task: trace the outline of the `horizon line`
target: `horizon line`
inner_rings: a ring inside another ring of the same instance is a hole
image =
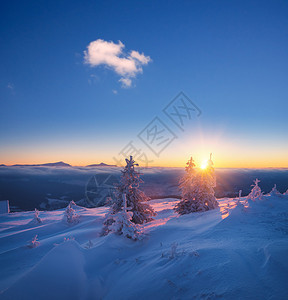
[[[100,163],[93,163],[85,165],[74,165],[67,163],[63,161],[56,161],[58,162],[38,163],[27,163],[3,164],[5,163],[0,164],[0,167],[22,167],[20,166],[27,167],[54,167],[52,168],[58,167],[62,168],[69,167],[89,167],[94,168],[92,167],[98,168],[100,167],[107,168],[111,167],[118,168],[124,167],[120,165],[115,165],[107,163],[102,162]],[[288,169],[288,166],[276,167],[278,166],[260,167],[248,167],[244,166],[238,167],[227,167],[223,166],[225,167],[213,167],[216,169]],[[185,168],[186,163],[185,165],[177,166],[169,166],[165,165],[151,166],[138,166],[141,168],[146,168],[144,169],[153,168]],[[62,163],[68,165],[66,166],[49,166],[49,164],[58,164]],[[103,164],[102,166],[100,165]]]

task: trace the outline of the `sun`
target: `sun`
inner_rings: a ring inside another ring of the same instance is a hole
[[[201,168],[202,170],[206,169],[208,165],[208,161],[206,160],[201,163]]]

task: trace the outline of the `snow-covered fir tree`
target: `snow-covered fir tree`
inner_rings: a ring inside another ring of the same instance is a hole
[[[123,201],[122,202],[122,206],[121,210],[116,213],[112,216],[114,222],[112,222],[109,226],[108,224],[109,230],[109,231],[117,234],[122,235],[128,238],[135,240],[141,239],[143,236],[141,232],[140,226],[132,222],[133,214],[131,211],[127,211],[127,210],[131,210],[131,206],[127,208],[127,199],[125,194],[123,194],[122,197]]]
[[[111,205],[110,209],[106,217],[106,222],[105,220],[104,225],[110,225],[114,222],[113,216],[118,212],[122,211],[123,203],[123,194],[127,195],[126,196],[127,202],[127,206],[131,208],[132,217],[131,221],[136,224],[142,224],[149,221],[153,220],[152,217],[156,215],[152,207],[146,203],[142,203],[149,200],[145,193],[139,189],[139,185],[143,182],[140,178],[140,173],[134,169],[138,164],[134,161],[132,156],[130,156],[130,159],[126,159],[126,166],[122,172],[119,184],[116,186],[116,190],[112,198]]]
[[[34,216],[34,222],[37,223],[42,223],[42,221],[40,217],[39,216],[39,212],[35,207]]]
[[[196,173],[195,164],[192,157],[191,157],[186,164],[184,176],[180,179],[179,186],[183,196],[185,195],[186,198],[192,198],[190,197],[191,189],[191,184],[195,179],[197,174]]]
[[[72,207],[73,204],[70,202],[66,209],[64,213],[64,217],[65,221],[69,224],[78,223],[79,221],[79,216],[76,212]]]
[[[272,196],[278,196],[278,197],[283,195],[277,190],[276,184],[274,184],[274,186],[270,192],[269,195]]]
[[[288,195],[288,188],[285,193],[284,191],[284,194],[282,195]]]
[[[251,191],[245,200],[249,202],[250,200],[253,201],[261,200],[263,195],[263,191],[262,193],[261,189],[258,184],[259,184],[260,180],[256,178],[256,180],[254,180],[254,185],[250,185],[253,187]]]
[[[214,189],[216,186],[216,179],[213,164],[212,158],[212,154],[210,154],[210,158],[207,167],[203,170],[195,170],[195,164],[192,158],[188,161],[185,170],[186,172],[184,176],[180,181],[180,187],[182,194],[182,199],[175,207],[175,211],[182,215],[183,214],[188,214],[194,212],[206,211],[212,209],[218,208],[218,203],[215,197]]]

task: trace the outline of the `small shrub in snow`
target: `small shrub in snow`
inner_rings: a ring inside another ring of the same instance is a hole
[[[64,214],[64,218],[68,224],[78,223],[79,221],[79,216],[72,207],[71,202],[70,202],[66,209]]]
[[[40,217],[39,216],[39,212],[35,207],[34,216],[34,222],[37,223],[42,223],[42,221]]]
[[[171,244],[171,248],[170,257],[171,259],[175,258],[175,255],[176,257],[177,251],[178,243],[175,242]]]
[[[196,171],[194,162],[192,158],[188,161],[185,170],[186,172],[184,176],[180,181],[180,187],[182,194],[182,199],[175,207],[175,211],[182,215],[183,214],[188,214],[194,212],[199,212],[217,208],[218,207],[218,203],[214,195],[215,194],[214,189],[216,186],[216,179],[214,170],[213,166],[213,162],[210,153],[210,158],[208,162],[208,166],[204,170]]]
[[[66,238],[66,236],[65,238],[64,236],[63,243],[70,241],[75,240],[75,238],[71,236],[71,237]],[[59,246],[61,244],[57,243],[52,244],[55,246]]]
[[[195,249],[194,252],[193,250],[190,254],[190,256],[200,257],[199,251],[198,253]]]
[[[90,239],[85,246],[86,249],[89,249],[93,247],[93,243]]]
[[[261,200],[263,195],[263,191],[262,193],[261,189],[258,184],[261,181],[256,178],[256,180],[254,180],[254,185],[250,185],[253,187],[251,191],[245,200],[249,202],[249,200],[256,201]]]
[[[284,195],[288,195],[288,188],[285,193],[284,194]]]
[[[281,198],[282,194],[277,190],[276,184],[274,184],[274,186],[270,192],[269,195],[272,196],[278,196],[279,197],[280,196]]]
[[[35,235],[35,236],[30,242],[28,245],[29,248],[35,248],[39,246],[40,244],[40,242],[38,240],[38,235]]]

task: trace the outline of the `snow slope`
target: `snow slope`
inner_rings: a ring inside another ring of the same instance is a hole
[[[240,205],[236,206],[236,200],[227,198],[219,200],[221,209],[201,213],[179,216],[171,209],[179,200],[174,199],[154,200],[150,203],[158,213],[156,220],[143,226],[147,236],[144,240],[136,242],[112,234],[105,237],[98,237],[107,207],[90,209],[75,207],[80,216],[80,223],[68,226],[62,219],[64,210],[39,213],[43,223],[39,225],[32,221],[34,212],[13,213],[0,216],[0,299],[217,299],[287,299],[288,291],[287,281],[288,277],[288,196],[279,197],[264,196],[263,200],[248,207]],[[27,244],[37,233],[41,245],[35,248],[28,248]]]

